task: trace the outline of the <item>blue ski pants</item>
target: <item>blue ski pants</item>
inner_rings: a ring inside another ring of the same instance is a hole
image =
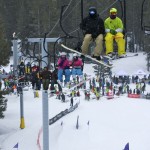
[[[79,75],[83,75],[83,73],[81,69],[79,68],[77,69],[73,68],[72,70],[72,74],[73,76],[77,75],[81,76]]]
[[[65,75],[65,81],[64,82],[66,83],[70,81],[70,77],[71,73],[70,74],[70,69],[66,69],[62,70],[64,69],[59,69],[58,72],[58,80],[60,80],[60,82],[63,82],[63,75]]]

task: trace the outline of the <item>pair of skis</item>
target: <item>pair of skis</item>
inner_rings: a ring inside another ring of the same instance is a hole
[[[116,55],[118,54],[115,54],[113,58],[112,58],[108,56],[102,56],[102,60],[101,61],[97,60],[94,58],[88,55],[85,55],[73,49],[68,47],[63,44],[60,45],[65,49],[78,54],[81,55],[83,55],[87,58],[95,62],[96,63],[97,63],[102,66],[108,68],[112,68],[113,67],[111,61],[112,60],[120,59],[129,57],[133,57],[138,56],[138,53],[136,53],[132,55],[126,55],[126,56],[121,58]]]
[[[87,58],[95,62],[96,63],[97,63],[102,66],[109,68],[112,68],[112,66],[102,61],[97,60],[94,58],[88,55],[85,55],[75,50],[68,47],[63,44],[60,45],[65,49],[78,54],[81,55],[83,55]]]
[[[79,86],[81,86],[82,85],[88,81],[93,77],[89,76],[87,78],[74,85],[69,88],[65,88],[64,86],[64,88],[60,85],[59,81],[57,81],[60,86],[61,86],[62,90],[62,92],[67,93],[65,92],[69,93],[68,92],[73,90]]]
[[[109,60],[115,60],[125,58],[138,56],[138,53],[134,53],[136,54],[128,55],[123,56],[125,57],[120,57],[116,54],[111,57],[107,56],[103,56],[103,57],[108,59]]]

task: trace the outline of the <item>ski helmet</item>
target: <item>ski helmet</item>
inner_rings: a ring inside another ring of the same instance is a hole
[[[73,57],[77,57],[77,54],[75,53],[74,52]]]
[[[66,53],[65,52],[61,52],[60,55],[61,56],[66,56]]]
[[[96,17],[97,15],[97,11],[95,7],[90,7],[89,9],[89,13],[90,17]]]
[[[117,9],[115,8],[111,8],[110,11],[110,17],[111,19],[115,19],[117,14]]]
[[[110,11],[110,13],[117,13],[117,9],[115,8],[111,8]]]

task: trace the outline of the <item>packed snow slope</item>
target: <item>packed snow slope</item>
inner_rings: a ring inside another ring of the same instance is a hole
[[[80,98],[74,99],[74,103],[80,101],[79,107],[73,112],[65,116],[49,127],[49,149],[52,150],[122,150],[129,141],[130,150],[150,150],[150,141],[149,143],[150,135],[150,101],[145,99],[138,99],[128,98],[126,94],[122,95],[111,100],[107,100],[105,96],[100,98],[100,100],[92,99],[89,101],[84,100],[84,95],[81,90],[81,94]],[[19,150],[39,150],[37,143],[39,133],[42,126],[42,89],[39,93],[39,98],[34,98],[33,91],[30,86],[28,91],[24,91],[24,110],[25,128],[20,130],[20,98],[13,94],[11,95],[5,95],[8,99],[8,107],[5,113],[5,118],[0,120],[0,150],[12,150],[17,148],[13,148],[18,142],[18,149]],[[148,74],[150,73],[146,71],[146,57],[143,53],[139,53],[139,55],[135,57],[130,57],[117,60],[113,60],[113,66],[112,73],[115,74],[121,70],[124,70],[127,74],[132,75],[140,68]],[[49,98],[49,118],[51,118],[63,110],[70,107],[70,102],[63,103],[54,96],[54,97]],[[85,64],[84,72],[93,76],[95,76],[94,73],[93,64]],[[42,137],[43,135],[41,131],[39,138],[39,143],[42,149]],[[76,129],[77,116],[79,116],[79,130]],[[147,83],[146,88],[146,92],[150,92],[150,87]],[[131,87],[135,88],[135,84],[130,84],[130,88]],[[9,69],[9,65],[8,67],[5,69]]]

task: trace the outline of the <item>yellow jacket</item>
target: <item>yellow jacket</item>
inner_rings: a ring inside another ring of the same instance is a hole
[[[122,20],[118,17],[114,18],[116,19],[111,19],[109,16],[105,21],[104,23],[105,29],[106,34],[108,32],[110,32],[110,29],[116,30],[118,32],[122,32],[124,27],[123,26]]]

